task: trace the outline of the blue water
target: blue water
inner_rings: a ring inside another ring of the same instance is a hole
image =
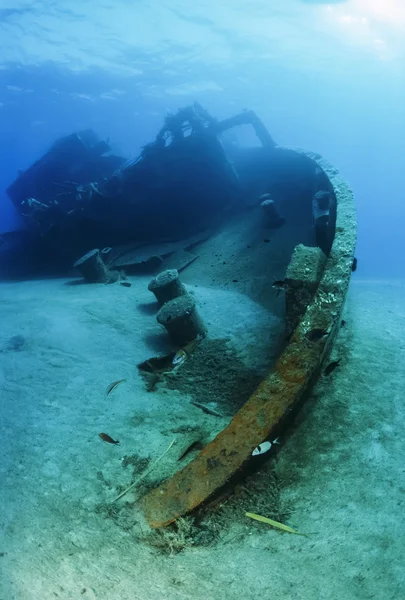
[[[256,111],[278,144],[303,147],[323,154],[350,181],[356,196],[359,220],[358,269],[363,277],[398,277],[404,275],[405,238],[403,234],[405,211],[403,173],[405,152],[405,3],[401,0],[353,0],[337,2],[254,0],[207,0],[192,4],[189,0],[129,1],[61,0],[33,1],[1,0],[0,11],[0,228],[2,232],[23,226],[4,190],[15,178],[18,170],[30,166],[59,136],[91,126],[102,138],[109,137],[114,151],[130,157],[136,156],[141,146],[154,138],[167,111],[198,101],[218,118],[226,118],[248,107]]]

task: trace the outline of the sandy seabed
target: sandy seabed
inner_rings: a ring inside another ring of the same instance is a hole
[[[246,519],[243,512],[226,525],[214,543],[186,547],[182,552],[163,553],[148,542],[135,503],[132,523],[127,509],[122,518],[111,519],[99,506],[107,506],[122,488],[132,483],[132,473],[122,465],[128,455],[156,459],[168,446],[176,429],[191,430],[196,423],[212,436],[230,420],[203,413],[180,391],[167,388],[148,393],[135,365],[149,357],[169,350],[165,335],[156,323],[146,278],[131,279],[133,287],[68,285],[62,279],[0,284],[0,391],[1,397],[0,600],[101,599],[106,600],[221,599],[405,599],[405,453],[405,282],[353,281],[344,313],[345,323],[331,357],[342,361],[329,377],[322,377],[275,457],[269,460],[280,482],[282,501],[289,506],[288,524],[311,535],[304,537],[279,532]],[[280,330],[280,320],[242,294],[199,287],[198,306],[212,338],[229,339],[243,365],[262,369],[270,335]],[[102,431],[121,441],[119,447],[103,443],[97,435]],[[106,398],[106,386],[121,377],[127,380]],[[216,398],[207,398],[216,407]]]

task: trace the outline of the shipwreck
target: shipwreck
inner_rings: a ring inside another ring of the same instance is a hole
[[[150,287],[161,305],[160,320],[178,343],[174,357],[180,364],[193,337],[205,336],[205,328],[194,312],[195,307],[177,277],[199,257],[195,249],[228,227],[230,222],[240,224],[231,267],[223,262],[224,270],[244,265],[243,291],[267,307],[270,295],[282,289],[284,301],[285,342],[276,361],[270,361],[267,375],[225,426],[187,465],[140,499],[145,517],[152,527],[166,526],[206,502],[249,463],[256,448],[280,435],[325,366],[338,331],[353,266],[357,227],[354,199],[349,185],[329,162],[315,152],[278,146],[256,113],[248,110],[220,122],[197,103],[168,116],[153,142],[144,147],[137,158],[131,161],[112,154],[108,142],[100,140],[93,131],[82,131],[57,141],[45,155],[21,174],[6,191],[26,223],[25,245],[30,247],[37,271],[69,272],[74,264],[87,282],[119,283],[129,274],[150,272],[154,277]],[[175,311],[180,312],[182,330],[172,328]],[[254,254],[250,240],[253,232],[261,242]],[[163,298],[172,285],[168,300],[175,303],[171,311]],[[242,285],[238,275],[230,279],[236,285]]]

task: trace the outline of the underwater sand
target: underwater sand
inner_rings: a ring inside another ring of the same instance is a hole
[[[207,398],[223,415],[222,419],[205,413],[189,403],[193,395],[163,386],[149,393],[135,365],[145,359],[169,350],[165,334],[155,322],[155,307],[146,288],[149,278],[137,277],[130,289],[119,286],[66,285],[63,279],[0,284],[0,391],[1,395],[0,600],[101,599],[105,600],[220,599],[397,599],[405,597],[405,513],[404,508],[405,284],[354,280],[351,285],[342,327],[332,358],[343,358],[335,372],[318,383],[292,430],[286,436],[277,455],[265,464],[263,478],[255,474],[258,498],[251,497],[253,509],[266,506],[266,492],[276,484],[279,503],[285,507],[286,523],[311,536],[302,537],[280,532],[246,519],[237,505],[216,522],[217,538],[199,546],[188,537],[185,550],[162,552],[145,539],[148,535],[130,492],[112,515],[107,509],[113,499],[148,464],[162,454],[174,437],[200,434],[207,441],[227,423],[230,414],[220,397]],[[262,373],[268,355],[275,351],[270,340],[280,335],[281,321],[250,299],[236,292],[200,287],[194,291],[212,339],[229,340],[219,347],[218,364],[229,349],[243,373]],[[148,481],[153,485],[181,465],[170,451]],[[106,444],[98,438],[102,431],[121,441],[119,446]],[[128,379],[105,398],[105,388],[120,377]],[[266,516],[277,514],[273,505]]]

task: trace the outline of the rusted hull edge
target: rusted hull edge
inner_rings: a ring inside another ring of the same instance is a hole
[[[350,279],[357,232],[354,198],[349,186],[332,166],[318,155],[300,150],[294,150],[300,154],[317,163],[326,173],[334,189],[337,201],[336,235],[316,294],[275,366],[225,429],[218,434],[214,440],[203,449],[195,459],[170,479],[151,491],[141,499],[141,507],[148,522],[153,528],[165,526],[194,509],[221,487],[249,459],[254,448],[277,429],[288,414],[297,404],[315,381],[324,359],[329,352],[337,333]],[[317,327],[327,328],[330,332],[329,337],[317,342],[309,342],[304,334]],[[294,152],[280,148],[279,152]]]

